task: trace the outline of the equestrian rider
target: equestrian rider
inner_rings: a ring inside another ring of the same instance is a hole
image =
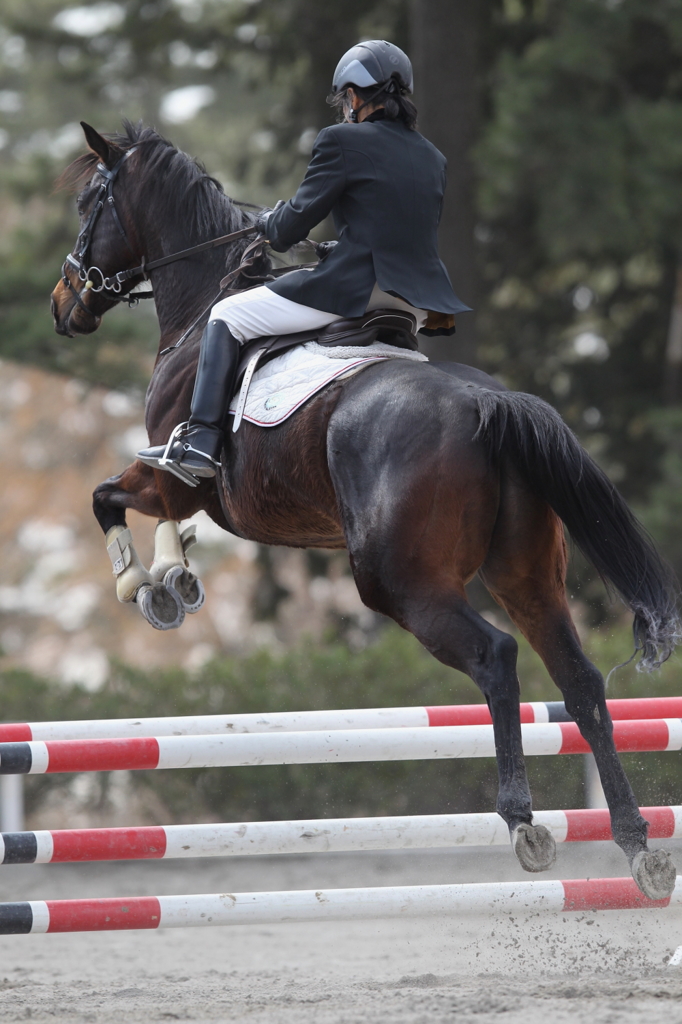
[[[241,344],[255,338],[318,329],[338,319],[359,317],[374,308],[408,310],[416,319],[418,328],[433,334],[454,333],[454,314],[469,309],[455,294],[437,250],[437,232],[446,181],[446,161],[442,154],[416,130],[416,108],[406,96],[413,90],[412,66],[405,52],[387,41],[373,40],[353,46],[341,59],[334,74],[330,102],[341,110],[345,121],[323,129],[317,137],[305,178],[293,199],[260,217],[258,225],[275,251],[283,252],[307,237],[310,230],[332,213],[339,243],[327,243],[329,254],[312,270],[301,269],[217,302],[203,335],[189,421],[174,432],[176,438],[166,457],[196,477],[213,477],[220,463],[226,407],[234,391]],[[156,469],[168,446],[156,446],[137,453],[140,460]]]

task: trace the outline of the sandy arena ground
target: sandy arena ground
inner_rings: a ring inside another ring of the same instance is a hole
[[[644,911],[507,918],[478,917],[211,928],[140,932],[0,937],[0,1021],[63,1019],[70,1022],[245,1021],[290,1024],[352,1024],[369,1021],[427,1024],[502,1021],[506,1024],[561,1024],[565,1021],[598,1024],[636,1022],[682,1024],[682,968],[668,968],[664,960],[682,943],[682,911]],[[304,857],[177,861],[127,864],[16,866],[3,868],[0,899],[7,900],[383,885],[428,884],[525,878],[508,849],[417,853],[312,855]],[[556,878],[624,875],[625,862],[610,844],[586,844],[581,847],[560,846]],[[670,842],[679,871],[682,867],[682,845]]]

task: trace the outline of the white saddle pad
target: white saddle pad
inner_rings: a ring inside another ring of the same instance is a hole
[[[340,346],[329,348],[310,342],[294,348],[273,359],[254,373],[248,392],[243,418],[262,427],[275,426],[287,419],[306,401],[333,380],[355,373],[368,364],[394,358],[418,361],[429,361],[422,353],[378,343],[363,347]],[[234,415],[238,400],[238,394],[231,403],[229,412]]]

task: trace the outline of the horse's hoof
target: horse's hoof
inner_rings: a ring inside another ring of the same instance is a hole
[[[653,900],[662,900],[671,896],[676,885],[676,868],[667,850],[643,850],[636,854],[632,862],[632,875],[637,885],[644,895]]]
[[[193,573],[178,565],[167,571],[163,580],[165,585],[172,588],[179,594],[186,613],[191,614],[198,612],[205,602],[205,590],[203,584]]]
[[[549,869],[556,861],[556,845],[553,835],[543,824],[535,826],[524,823],[513,829],[511,836],[512,848],[520,864],[525,871],[536,873]]]
[[[156,629],[165,630],[177,628],[182,625],[185,617],[185,609],[181,597],[172,587],[168,587],[163,583],[155,583],[151,585],[142,585],[136,597],[136,603],[143,617]]]

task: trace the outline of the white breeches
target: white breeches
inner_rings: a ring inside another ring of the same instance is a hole
[[[294,302],[274,292],[265,286],[260,286],[238,294],[232,295],[218,302],[211,311],[211,319],[221,319],[226,323],[234,337],[241,343],[256,338],[270,335],[295,333],[319,328],[341,318],[338,314],[329,313]],[[426,322],[427,313],[410,305],[404,301],[380,290],[376,283],[367,306],[367,311],[378,308],[397,309],[410,312],[417,319],[417,330]]]

